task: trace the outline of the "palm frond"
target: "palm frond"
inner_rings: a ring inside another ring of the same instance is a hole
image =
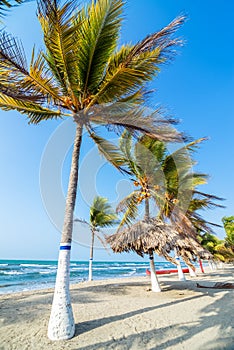
[[[0,79],[2,86],[1,93],[7,92],[9,96],[17,98],[17,97],[22,96],[22,100],[28,99],[29,94],[39,101],[43,101],[47,104],[51,99],[56,103],[54,104],[61,102],[59,96],[59,91],[54,85],[53,80],[46,66],[41,51],[38,56],[38,57],[34,62],[34,51],[33,49],[32,60],[30,67],[30,71],[28,71],[26,58],[24,51],[20,42],[9,34],[3,31],[0,35],[0,66],[1,74]],[[14,95],[13,93],[12,86],[14,86],[18,93]],[[9,90],[11,90],[11,94],[9,95]]]
[[[122,226],[127,225],[131,225],[132,223],[136,218],[138,214],[138,197],[140,193],[140,191],[134,191],[122,200],[118,205],[116,209],[117,213],[123,212],[124,213],[119,225],[117,231],[118,232]]]
[[[183,25],[186,19],[187,18],[183,15],[176,18],[170,23],[165,27],[159,31],[148,36],[136,45],[129,55],[128,59],[130,60],[136,56],[145,52],[151,51],[156,48],[155,47],[160,49],[160,51],[167,49],[167,55],[169,55],[175,53],[170,51],[174,48],[174,47],[182,44],[182,43],[181,39],[175,38],[172,37],[175,32]],[[163,56],[162,59],[164,58]]]
[[[138,86],[143,84],[152,79],[159,70],[159,65],[172,57],[175,53],[174,48],[182,43],[181,40],[172,37],[175,32],[185,21],[185,16],[180,16],[173,21],[167,26],[160,31],[153,34],[147,37],[137,44],[133,45],[124,46],[110,58],[105,77],[91,103],[92,106],[95,102],[102,103],[110,102],[114,97],[116,101],[126,94],[132,94],[138,90]]]
[[[76,8],[77,4],[76,0],[71,0],[64,3],[58,0],[38,0],[38,17],[42,27],[45,45],[47,50],[46,59],[51,69],[59,83],[62,86],[64,95],[73,97],[73,102],[76,106],[77,102],[74,93],[79,89],[77,79],[77,56],[76,58],[78,41],[77,43],[76,33],[81,24],[77,20],[78,17]],[[76,18],[76,25],[74,23]]]
[[[84,14],[82,24],[79,31],[80,35],[79,49],[77,57],[79,64],[79,71],[81,84],[81,88],[83,91],[85,97],[88,93],[95,94],[99,85],[99,84],[103,77],[108,60],[113,51],[116,47],[119,35],[123,2],[122,0],[101,0],[97,1],[92,1],[91,5],[87,8],[86,14]]]
[[[28,74],[26,56],[22,45],[20,41],[15,38],[11,35],[1,30],[0,35],[0,61],[1,69],[14,69],[18,74],[22,74],[26,75]]]
[[[35,91],[39,94],[43,94],[46,98],[47,103],[53,102],[56,105],[63,105],[63,101],[62,94],[59,87],[57,86],[53,77],[51,73],[48,68],[43,52],[41,51],[37,54],[36,60],[33,49],[32,55],[30,66],[29,74],[24,79],[22,86],[26,91]]]
[[[6,111],[15,110],[23,114],[27,114],[27,115],[30,119],[30,123],[38,124],[41,120],[45,120],[55,118],[61,118],[62,116],[61,111],[51,110],[49,109],[32,102],[19,100],[4,95],[0,93],[0,108]]]
[[[156,157],[159,162],[162,162],[165,157],[166,153],[166,144],[163,142],[156,139],[153,139],[145,135],[139,140],[139,143],[143,145],[145,147]]]
[[[201,197],[203,197],[213,201],[215,200],[220,201],[224,201],[225,199],[221,197],[211,194],[206,193],[196,190],[195,189],[194,194],[195,194]],[[221,205],[221,207],[225,207],[223,206]]]
[[[122,153],[125,160],[126,168],[127,166],[129,174],[134,175],[137,177],[139,176],[140,170],[135,160],[135,158],[131,151],[133,146],[131,133],[130,133],[125,130],[122,134],[119,139],[119,146],[120,150]]]
[[[99,153],[105,157],[109,163],[110,163],[121,172],[128,172],[122,167],[125,165],[125,161],[120,152],[119,151],[118,147],[109,141],[97,135],[96,130],[95,132],[89,128],[87,128],[89,135],[98,147]]]
[[[129,103],[114,103],[112,104],[104,104],[100,106],[94,106],[84,111],[85,117],[91,122],[101,125],[105,125],[112,126],[115,132],[120,133],[125,129],[134,134],[138,133],[142,133],[166,142],[182,142],[184,139],[184,135],[175,130],[171,125],[171,120],[166,119],[163,115],[162,111],[159,107],[154,111],[143,106],[139,106]]]
[[[159,68],[155,67],[155,63],[159,54],[159,50],[155,50],[155,52],[145,53],[141,55],[145,57],[140,57],[131,64],[125,65],[122,61],[123,53],[125,53],[126,59],[130,50],[130,49],[124,46],[119,53],[110,60],[105,76],[101,84],[97,93],[93,98],[91,105],[95,103],[106,103],[112,101],[113,99],[117,102],[121,101],[126,98],[127,95],[133,95],[139,90],[139,86],[143,86],[154,77],[159,70]]]

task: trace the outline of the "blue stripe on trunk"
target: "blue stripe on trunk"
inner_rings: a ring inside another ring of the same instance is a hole
[[[71,246],[60,246],[60,250],[71,250]]]

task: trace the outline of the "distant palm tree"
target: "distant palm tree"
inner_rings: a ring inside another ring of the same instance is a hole
[[[65,2],[57,0],[38,0],[38,16],[44,37],[45,51],[40,50],[38,54],[33,50],[29,69],[21,44],[9,34],[1,32],[0,37],[0,107],[6,111],[15,110],[28,116],[30,123],[37,124],[44,120],[68,117],[73,119],[76,130],[67,196],[56,283],[48,334],[49,338],[53,340],[70,338],[74,335],[75,327],[69,291],[70,254],[73,226],[73,214],[76,200],[80,150],[84,127],[97,145],[100,152],[116,167],[122,166],[117,148],[98,135],[94,125],[105,126],[115,131],[125,128],[132,132],[145,133],[162,140],[173,141],[178,139],[178,133],[166,126],[159,109],[149,113],[145,107],[139,105],[145,101],[145,85],[159,72],[159,66],[174,55],[174,48],[181,44],[181,40],[174,38],[174,34],[184,21],[184,16],[178,17],[163,29],[146,37],[135,45],[131,44],[118,48],[122,16],[123,0],[97,0],[77,11],[77,0]]]
[[[111,206],[108,202],[109,199],[98,196],[96,196],[93,201],[93,203],[90,209],[90,217],[89,222],[82,220],[76,219],[73,221],[84,223],[90,227],[91,231],[90,257],[89,262],[89,280],[90,282],[93,278],[92,268],[93,258],[94,244],[95,236],[100,240],[103,245],[106,245],[102,239],[99,234],[100,228],[110,227],[116,224],[118,218]]]
[[[234,260],[234,251],[230,248],[231,247],[226,245],[225,239],[223,240],[219,239],[216,235],[209,233],[205,233],[200,235],[200,241],[203,247],[210,251],[214,257],[215,260],[225,262],[233,262]]]
[[[233,252],[234,254],[234,216],[225,217],[227,216],[223,217],[222,220],[223,224],[226,234],[225,240],[227,247],[229,247]]]

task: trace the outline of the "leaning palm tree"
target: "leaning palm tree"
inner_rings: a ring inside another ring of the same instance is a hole
[[[138,188],[121,201],[116,210],[124,212],[120,227],[125,224],[130,224],[132,220],[136,218],[138,214],[139,205],[142,202],[149,203],[149,198],[154,200],[158,208],[158,217],[162,220],[166,221],[170,220],[173,225],[179,233],[188,235],[188,237],[193,236],[196,240],[197,232],[197,228],[208,227],[210,223],[205,221],[195,210],[221,206],[214,201],[222,199],[218,197],[201,192],[196,189],[197,186],[206,183],[207,175],[193,172],[191,167],[195,164],[191,156],[198,146],[206,138],[202,138],[191,142],[181,147],[172,153],[168,153],[166,143],[153,139],[148,136],[143,136],[137,143],[133,144],[131,135],[125,132],[120,141],[120,148],[127,165],[128,171],[134,184]],[[178,270],[180,279],[185,279],[180,264],[177,247],[175,245],[174,249],[177,260]]]
[[[204,139],[202,138],[191,142],[181,147],[172,153],[167,150],[167,144],[160,140],[154,139],[149,136],[143,136],[137,143],[133,143],[132,137],[130,133],[124,132],[120,140],[120,150],[128,173],[136,189],[124,199],[122,200],[117,208],[117,211],[123,211],[124,215],[119,227],[129,222],[137,216],[138,208],[136,204],[140,204],[146,199],[153,199],[158,207],[159,211],[158,215],[160,219],[170,218],[173,213],[173,206],[178,202],[177,197],[179,195],[183,201],[186,197],[185,203],[189,206],[192,198],[192,191],[194,187],[198,182],[198,177],[203,179],[199,182],[204,183],[203,174],[194,174],[191,169],[194,162],[190,156]],[[183,208],[181,205],[181,212]]]
[[[125,224],[129,225],[134,218],[135,220],[138,214],[139,205],[144,202],[145,221],[147,222],[150,218],[150,214],[149,207],[150,203],[149,199],[152,198],[155,200],[163,197],[161,192],[159,192],[160,187],[164,188],[165,182],[164,174],[162,171],[163,160],[168,156],[167,153],[166,144],[157,139],[155,140],[148,136],[143,136],[137,143],[133,144],[131,133],[124,132],[120,140],[120,149],[122,153],[122,157],[125,161],[125,165],[133,183],[138,188],[120,202],[117,208],[117,212],[122,212],[124,213],[119,229]],[[149,250],[151,277],[152,291],[160,291],[160,288],[155,271],[154,256],[154,250],[150,249]],[[180,153],[184,155],[182,160],[179,156],[177,162],[178,163],[183,161],[187,167],[187,163],[191,164],[191,161],[187,154],[188,150],[192,149],[203,139],[199,139],[190,143],[187,145],[180,148]],[[180,263],[178,262],[178,268],[180,267]]]
[[[45,50],[37,53],[33,50],[29,69],[21,43],[7,33],[1,32],[0,41],[0,108],[7,111],[14,110],[27,115],[30,123],[37,124],[44,120],[68,117],[72,118],[76,130],[67,195],[55,290],[48,332],[49,339],[70,339],[75,333],[75,324],[70,299],[69,285],[70,255],[73,226],[73,215],[76,199],[80,150],[83,132],[85,128],[103,155],[117,167],[121,166],[117,148],[99,135],[94,125],[105,126],[117,132],[123,127],[132,132],[145,133],[162,140],[173,141],[180,139],[180,135],[166,124],[160,110],[150,111],[140,105],[145,101],[145,84],[153,78],[159,70],[159,66],[174,55],[175,47],[181,44],[181,40],[175,38],[174,34],[184,21],[183,16],[177,18],[161,30],[148,36],[134,45],[130,44],[118,48],[122,16],[123,0],[98,0],[78,10],[76,0],[64,2],[57,0],[38,0],[37,15],[41,25],[44,38]]]
[[[89,262],[89,276],[88,281],[92,281],[93,277],[92,268],[93,258],[94,244],[95,236],[100,240],[103,245],[105,245],[104,241],[99,234],[100,228],[110,227],[116,224],[118,219],[111,206],[108,202],[109,199],[98,196],[96,196],[93,201],[93,203],[90,209],[90,217],[89,222],[82,220],[76,219],[73,221],[83,223],[89,226],[91,231],[90,257]]]

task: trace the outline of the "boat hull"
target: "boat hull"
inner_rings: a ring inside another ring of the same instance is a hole
[[[179,271],[176,269],[170,269],[166,270],[157,270],[155,271],[157,275],[166,274],[176,273]],[[189,273],[189,269],[188,268],[184,268],[182,269],[183,273]],[[146,269],[146,275],[150,275],[151,274],[150,270]]]

